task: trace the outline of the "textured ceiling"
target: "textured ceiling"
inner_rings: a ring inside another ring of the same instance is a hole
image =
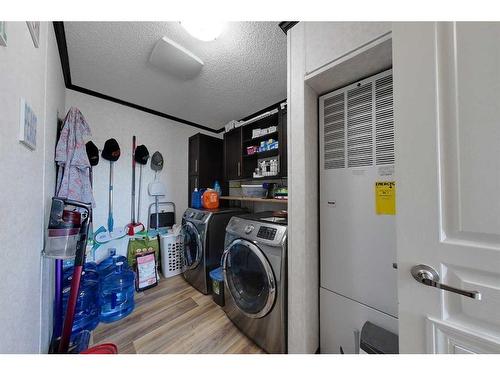
[[[230,120],[242,118],[286,98],[286,36],[279,27],[277,22],[232,22],[228,24],[219,38],[210,42],[199,41],[186,32],[178,22],[65,22],[65,26],[72,82],[76,85],[216,129],[220,128]],[[197,77],[190,80],[181,80],[151,65],[148,60],[154,45],[163,35],[180,44],[202,59],[205,65]]]

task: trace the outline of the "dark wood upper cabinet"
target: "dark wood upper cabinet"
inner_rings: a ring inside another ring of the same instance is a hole
[[[223,166],[224,162],[223,157],[223,139],[212,137],[199,133],[189,138],[188,165],[189,176],[188,193],[188,202],[191,207],[191,194],[195,187],[199,189],[204,188],[213,188],[215,181],[219,181],[224,190],[223,179],[224,181]]]
[[[224,173],[226,180],[232,180],[242,178],[242,135],[241,128],[237,128],[224,134]]]
[[[200,145],[199,137],[200,139],[199,134],[196,135],[189,138],[189,160],[188,167],[189,175],[193,175],[198,173],[199,153],[199,143]]]

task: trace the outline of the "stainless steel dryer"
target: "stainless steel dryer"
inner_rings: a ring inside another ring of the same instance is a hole
[[[184,213],[182,221],[184,240],[184,257],[183,274],[185,279],[194,287],[204,294],[209,294],[211,291],[211,284],[209,280],[209,272],[214,269],[220,266],[222,253],[224,248],[225,228],[232,216],[245,213],[245,211],[239,208],[222,208],[209,210],[188,208]]]
[[[270,353],[286,353],[287,308],[286,304],[287,284],[286,268],[287,250],[287,227],[286,219],[273,217],[272,212],[262,212],[264,213],[244,215],[232,218],[226,228],[225,249],[222,259],[223,263],[225,290],[225,304],[224,309],[227,315],[237,327],[263,349]]]

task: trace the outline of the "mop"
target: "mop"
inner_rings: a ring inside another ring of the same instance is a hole
[[[131,206],[131,221],[126,227],[127,232],[129,236],[132,236],[139,232],[144,231],[144,225],[138,221],[136,221],[135,208],[135,183],[136,177],[135,179],[136,161],[136,136],[133,136],[132,145],[132,183]],[[149,158],[149,152],[148,155]]]
[[[139,179],[138,197],[137,218],[137,222],[140,223],[141,202],[142,180],[143,165],[146,165],[149,158],[149,152],[145,145],[141,145],[136,148],[135,156],[134,158],[136,162],[140,164]]]
[[[126,233],[125,229],[121,228],[114,229],[113,206],[113,167],[114,163],[119,159],[121,153],[119,145],[117,141],[113,138],[106,140],[103,150],[101,154],[102,158],[110,162],[109,189],[109,194],[108,199],[109,199],[108,222],[108,231],[99,233],[95,235],[95,241],[99,243],[103,243],[111,241],[111,240],[124,237]]]

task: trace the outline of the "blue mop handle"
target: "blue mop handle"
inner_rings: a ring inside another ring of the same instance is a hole
[[[113,227],[114,221],[111,213],[108,218],[108,232],[111,233],[113,231]]]

